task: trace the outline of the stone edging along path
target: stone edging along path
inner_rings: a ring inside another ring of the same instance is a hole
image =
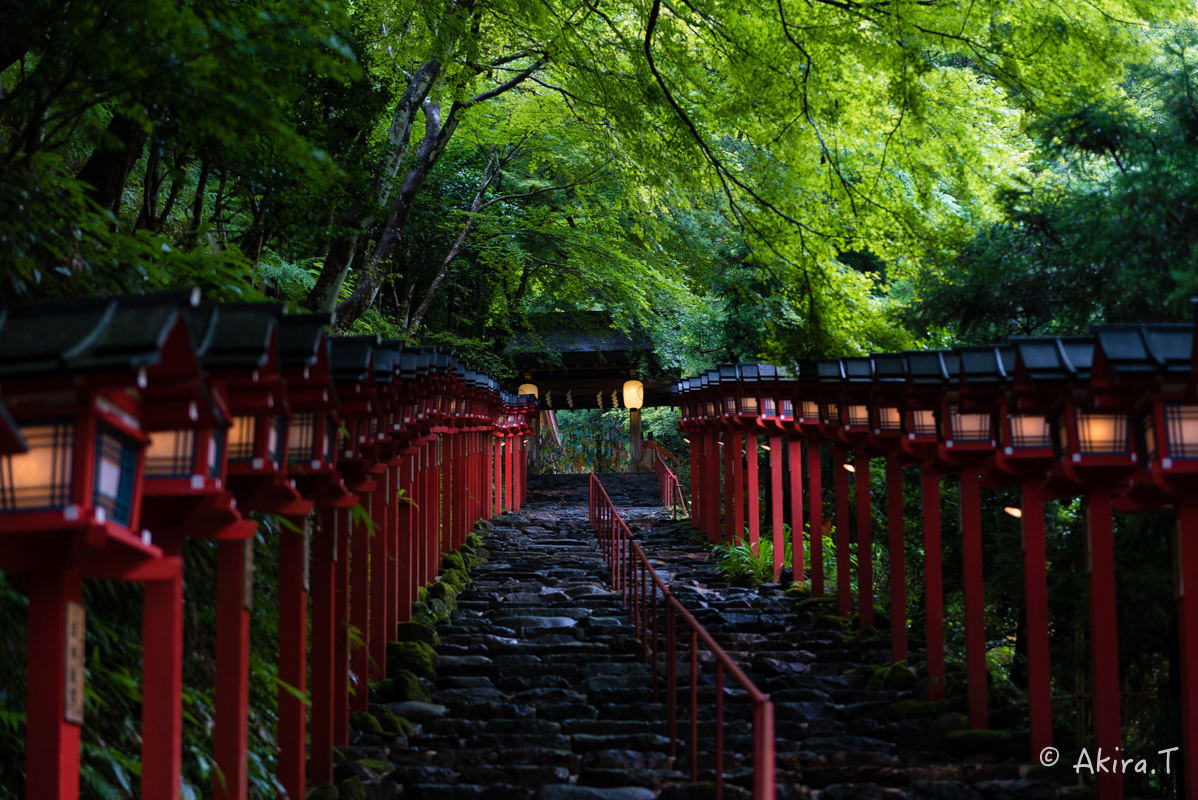
[[[650,665],[641,662],[641,649],[587,524],[586,476],[532,477],[524,511],[481,523],[464,554],[446,556],[442,578],[432,589],[415,622],[401,624],[389,649],[388,680],[372,687],[371,714],[354,714],[351,746],[340,751],[336,787],[319,787],[308,794],[317,800],[502,798],[560,800],[684,800],[712,797],[712,783],[690,784],[685,742],[672,758],[663,705],[653,701]],[[778,739],[778,798],[942,798],[1046,800],[1071,793],[1054,784],[1022,778],[1020,765],[1007,753],[1017,743],[988,738],[990,750],[965,763],[943,750],[947,733],[962,727],[962,716],[948,711],[930,720],[917,702],[917,677],[905,666],[884,669],[889,651],[886,639],[843,636],[818,600],[799,605],[778,586],[742,588],[726,585],[687,525],[672,522],[656,498],[656,480],[651,476],[602,476],[609,494],[672,590],[775,702]],[[739,797],[751,776],[747,704],[727,691],[725,797]],[[711,714],[700,712],[700,781],[710,780]],[[700,694],[711,697],[711,676],[700,677]],[[689,695],[689,675],[680,673],[679,693]],[[690,729],[680,718],[680,736]]]

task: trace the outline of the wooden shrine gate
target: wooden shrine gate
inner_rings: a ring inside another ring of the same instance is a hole
[[[82,581],[90,577],[139,582],[145,586],[141,797],[167,800],[181,796],[184,541],[190,536],[214,540],[217,548],[215,729],[216,799],[246,799],[249,609],[254,600],[253,540],[259,527],[246,513],[275,514],[287,521],[278,533],[279,680],[288,687],[279,691],[278,780],[292,799],[305,797],[305,762],[314,784],[332,782],[334,747],[348,744],[350,709],[367,709],[366,681],[386,678],[386,642],[409,616],[419,588],[436,580],[441,554],[461,548],[475,521],[521,506],[525,493],[525,444],[534,408],[529,400],[502,392],[494,379],[466,369],[453,354],[365,337],[328,337],[326,315],[287,315],[275,304],[200,306],[195,292],[0,308],[0,568],[29,575],[29,636],[25,798],[32,800],[73,800],[78,797],[85,633]],[[353,624],[365,645],[350,649],[346,632]],[[300,698],[306,691],[311,658],[310,706]],[[310,593],[312,641],[307,639]]]

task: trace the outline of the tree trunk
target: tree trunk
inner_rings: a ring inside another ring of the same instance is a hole
[[[414,163],[407,172],[387,223],[378,240],[373,254],[361,271],[358,283],[349,297],[336,308],[336,318],[342,327],[350,325],[364,314],[374,302],[386,274],[386,264],[390,261],[403,234],[416,196],[443,153],[458,124],[459,105],[454,103],[444,124],[440,124],[439,108],[432,104],[425,104],[426,133]]]
[[[372,206],[359,201],[349,208],[341,218],[341,227],[345,232],[332,242],[317,281],[303,304],[311,310],[330,313],[336,308],[340,293],[363,236],[376,220]],[[374,184],[377,207],[385,206],[390,198],[393,182],[402,163],[417,115],[440,74],[441,64],[437,59],[430,59],[413,76],[407,88],[396,105],[388,135],[389,146]]]
[[[190,245],[194,246],[202,220],[204,206],[206,187],[210,173],[210,163],[207,159],[203,159],[201,165],[193,200],[190,227],[190,231],[187,237],[187,241]]]
[[[118,112],[113,117],[89,159],[77,175],[78,179],[94,187],[87,194],[104,208],[117,212],[131,170],[139,160],[149,133],[135,120]]]

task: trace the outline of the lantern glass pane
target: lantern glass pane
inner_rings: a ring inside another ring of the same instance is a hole
[[[313,454],[316,421],[314,412],[298,412],[289,420],[287,441],[289,454],[294,458],[299,459],[310,458]]]
[[[933,436],[937,435],[936,423],[934,411],[927,409],[920,409],[911,411],[910,420],[911,427],[909,433],[919,436]]]
[[[1153,415],[1151,411],[1140,418],[1141,443],[1147,462],[1152,462],[1156,460],[1158,455],[1158,451],[1153,420]],[[1172,452],[1172,447],[1170,442],[1170,452]]]
[[[737,408],[736,400],[734,396],[725,396],[725,413],[735,413]]]
[[[1080,452],[1084,454],[1124,454],[1128,452],[1128,434],[1127,417],[1122,414],[1078,411],[1075,411]]]
[[[106,426],[101,426],[97,433],[94,489],[93,500],[96,507],[104,510],[109,519],[123,525],[128,525],[131,518],[132,501],[139,446],[130,438]]]
[[[742,414],[758,414],[758,401],[756,396],[743,396],[741,399],[741,408],[740,410]]]
[[[249,416],[240,416],[234,418],[228,432],[228,457],[230,461],[250,460],[254,457],[256,418]]]
[[[1177,459],[1198,459],[1198,405],[1185,405],[1178,403],[1165,404],[1166,429],[1169,457]]]
[[[819,420],[819,413],[817,404],[813,401],[805,400],[801,402],[802,418],[806,420]]]
[[[1038,448],[1048,448],[1052,446],[1051,430],[1047,418],[1042,416],[1019,414],[1021,415],[1010,415],[1009,419],[1011,432],[1010,441],[1010,447],[1023,449]]]
[[[824,421],[829,423],[834,422],[839,422],[840,417],[839,412],[839,407],[835,404],[825,404],[823,407],[825,412]]]
[[[970,442],[985,441],[991,440],[991,414],[960,413],[956,404],[950,404],[949,409],[951,434],[954,441]]]
[[[847,405],[845,409],[846,416],[845,425],[851,427],[868,427],[869,423],[869,408],[865,405]]]
[[[713,401],[708,401],[705,406],[706,408],[706,416],[710,418],[716,416],[715,405]]]
[[[896,407],[881,407],[877,409],[878,421],[877,428],[884,431],[901,431],[902,427],[900,410]]]
[[[0,456],[0,512],[8,512],[62,507],[71,502],[73,483],[74,425],[69,420],[21,426],[20,431],[29,448],[28,452]]]
[[[792,399],[782,399],[780,402],[780,416],[784,418],[793,418],[794,414],[793,403]]]
[[[761,397],[761,413],[766,416],[776,416],[777,409],[774,397]]]
[[[196,432],[192,430],[176,430],[150,433],[150,442],[145,451],[146,455],[145,474],[147,478],[184,477],[192,475],[195,461],[195,452]]]

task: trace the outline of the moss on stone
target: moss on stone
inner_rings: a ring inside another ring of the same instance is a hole
[[[363,759],[356,762],[362,767],[368,770],[375,775],[381,777],[392,771],[393,767],[389,762],[373,759]]]
[[[455,594],[459,594],[464,591],[470,579],[468,574],[462,570],[454,569],[444,571],[439,578],[438,583],[444,583],[454,590]]]
[[[837,599],[834,597],[809,597],[796,603],[793,610],[797,613],[815,616],[820,616],[826,614],[832,610],[837,606]]]
[[[812,619],[812,626],[818,630],[826,630],[843,631],[847,630],[849,624],[848,620],[842,617],[830,614],[823,614]]]
[[[432,679],[436,677],[437,653],[430,644],[418,641],[406,641],[402,642],[388,642],[387,647],[387,670],[389,674],[402,670],[406,670],[420,677]]]
[[[374,700],[379,703],[389,703],[409,701],[431,702],[431,693],[415,674],[405,670],[400,670],[394,676],[383,681],[372,685],[371,690]]]
[[[439,624],[448,621],[453,610],[456,609],[456,595],[447,592],[444,599],[438,598],[434,598],[430,600],[428,605],[429,611],[433,618]]]
[[[466,564],[461,554],[455,551],[451,551],[442,555],[440,565],[442,570],[458,570],[462,572],[466,572]]]
[[[451,580],[439,580],[429,586],[429,603],[431,608],[432,601],[439,600],[446,602],[447,598],[455,598],[459,591],[454,585]]]
[[[423,621],[414,620],[409,622],[401,622],[397,624],[395,642],[421,642],[431,645],[436,645],[440,643],[439,636],[435,628]]]
[[[367,796],[365,787],[359,778],[355,776],[344,779],[337,785],[338,795],[338,800],[366,800]]]
[[[382,733],[393,735],[400,733],[400,718],[391,711],[386,706],[375,704],[371,704],[370,709],[370,713],[379,724]]]
[[[307,796],[306,800],[339,800],[338,789],[332,784],[321,785],[310,790]]]
[[[371,733],[384,733],[383,729],[380,725],[379,721],[372,715],[368,713],[360,711],[354,711],[350,713],[349,720],[350,727],[356,731]]]
[[[916,673],[904,662],[897,662],[886,669],[883,679],[883,688],[892,691],[906,691],[914,688],[917,681]]]

